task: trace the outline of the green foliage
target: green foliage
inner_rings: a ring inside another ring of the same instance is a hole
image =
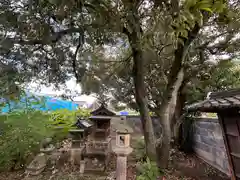
[[[157,166],[156,162],[152,162],[147,156],[146,154],[145,143],[143,138],[139,139],[133,143],[134,153],[137,163],[137,171],[138,173],[137,180],[147,180],[158,179],[156,178],[162,174],[162,173]]]
[[[52,137],[53,133],[51,126],[49,126],[49,115],[38,111],[30,111],[26,112],[15,112],[5,115],[0,115],[0,121],[3,126],[1,130],[0,143],[1,144],[0,149],[0,165],[1,169],[7,169],[11,168],[12,169],[19,168],[26,165],[28,159],[31,155],[36,153],[40,149],[39,144],[43,139],[47,137]]]
[[[240,70],[239,65],[230,61],[223,61],[216,66],[215,66],[207,73],[206,71],[202,72],[199,72],[199,74],[197,78],[193,79],[193,82],[190,87],[189,86],[187,92],[188,98],[188,103],[192,103],[201,100],[202,100],[207,97],[206,96],[208,92],[213,92],[222,91],[235,88],[239,88],[240,86]]]
[[[217,118],[217,113],[206,113],[207,117],[213,118]]]
[[[146,154],[145,143],[143,138],[139,139],[138,139],[133,143],[134,153],[133,153],[136,159],[136,161],[141,161],[145,160],[147,156]]]
[[[0,132],[1,133],[0,140],[0,166],[3,170],[7,169],[11,169],[20,168],[24,166],[28,163],[28,159],[33,155],[38,152],[40,148],[40,144],[42,140],[48,137],[53,137],[53,143],[60,141],[66,137],[69,129],[73,126],[76,121],[77,117],[87,118],[91,113],[87,110],[79,110],[71,111],[63,109],[48,113],[33,110],[31,105],[38,105],[42,102],[37,99],[32,99],[35,97],[31,97],[31,103],[27,97],[25,102],[16,102],[13,111],[5,115],[0,115],[0,123],[1,127]]]
[[[146,161],[146,162],[139,164],[138,164],[137,168],[139,173],[141,174],[137,176],[137,180],[151,180],[156,179],[163,173],[159,171],[159,168],[158,168],[156,163],[155,162],[151,162],[148,157]]]
[[[70,111],[66,109],[59,109],[61,110],[57,110],[51,113],[51,118],[53,126],[54,125],[65,127],[71,127],[78,117],[84,118],[88,118],[90,115],[90,111],[85,109],[81,109],[72,111]]]
[[[223,13],[226,8],[226,3],[222,0],[213,1],[209,0],[186,0],[183,5],[184,9],[180,12],[178,17],[174,20],[172,24],[175,29],[175,31],[174,32],[178,43],[184,44],[183,38],[184,39],[188,39],[189,31],[193,29],[196,24],[201,27],[203,26],[204,18],[203,11],[204,13],[204,11],[210,14],[215,13]],[[206,14],[205,17],[206,19]]]
[[[58,140],[64,139],[68,134],[69,129],[75,124],[77,117],[85,118],[87,119],[90,115],[90,111],[85,109],[81,109],[73,111],[71,111],[64,109],[59,109],[61,110],[57,110],[51,113],[50,118],[50,122],[52,127],[55,129],[54,138],[55,141]]]

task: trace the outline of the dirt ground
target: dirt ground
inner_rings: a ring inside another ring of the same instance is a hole
[[[176,150],[173,150],[174,152],[171,157],[171,159],[168,170],[165,171],[165,180],[229,180],[231,179],[224,174],[206,163],[194,155],[187,155],[183,153]],[[136,169],[133,163],[134,162],[129,162],[128,172],[129,178],[128,176],[128,180],[132,180],[136,179],[135,177],[136,173]]]
[[[184,179],[189,180],[229,180],[231,179],[224,174],[206,163],[205,162],[194,155],[187,155],[183,153],[176,150],[175,150],[171,157],[171,160],[169,169],[167,173],[167,179],[172,180]]]
[[[229,180],[230,178],[204,162],[200,159],[194,155],[186,155],[183,153],[176,150],[172,154],[169,168],[165,173],[166,180]],[[105,179],[106,176],[89,175],[83,176],[85,177],[80,177],[78,168],[69,166],[70,165],[64,165],[61,169],[55,170],[55,172],[50,171],[46,171],[40,176],[29,179],[30,180],[90,180]],[[24,171],[20,171],[0,173],[0,180],[24,180]],[[136,170],[134,162],[129,161],[128,166],[128,180],[136,180]],[[115,167],[115,158],[116,158],[113,154],[112,161],[108,168],[108,172],[114,171]]]
[[[168,170],[165,171],[165,180],[231,180],[227,176],[204,162],[200,159],[194,155],[187,155],[177,150],[171,150],[171,156]],[[23,170],[12,172],[0,172],[0,180],[105,180],[107,175],[99,175],[89,174],[81,177],[79,173],[79,166],[72,167],[70,164],[64,163],[59,167],[52,170],[48,169],[43,173],[39,176],[28,179],[24,179],[25,175]],[[128,159],[127,180],[136,180],[136,158],[135,160],[133,152]],[[116,157],[112,152],[111,157],[110,165],[109,163],[106,174],[109,174],[115,171],[116,167]],[[141,136],[137,135],[131,140],[133,145],[133,141],[139,139]]]

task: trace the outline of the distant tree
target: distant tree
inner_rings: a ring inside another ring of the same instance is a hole
[[[192,79],[190,83],[187,86],[186,91],[187,95],[186,99],[187,103],[192,103],[201,100],[205,99],[208,92],[215,92],[227,90],[236,88],[240,88],[240,68],[239,64],[231,61],[222,61],[215,67],[211,69],[208,73],[206,71],[204,74],[200,75],[197,77]]]

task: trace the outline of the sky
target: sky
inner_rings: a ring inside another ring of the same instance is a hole
[[[74,96],[73,99],[75,101],[85,101],[88,103],[93,103],[96,98],[92,95],[86,95],[84,94],[80,95],[81,93],[81,86],[78,84],[76,84],[76,81],[73,77],[72,79],[68,80],[65,85],[66,87],[63,86],[59,89],[61,90],[56,90],[52,84],[52,86],[48,86],[40,85],[36,81],[29,84],[28,85],[27,90],[36,94],[43,95],[55,96],[59,96],[63,94]],[[67,89],[73,92],[71,93],[66,93],[65,89]],[[76,92],[79,94],[75,95],[75,93]]]

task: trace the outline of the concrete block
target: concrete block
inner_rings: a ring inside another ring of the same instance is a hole
[[[217,138],[216,138],[213,136],[200,136],[200,142],[213,146],[218,147],[224,147],[224,143],[223,139]]]
[[[226,169],[226,171],[230,172],[230,169],[228,159],[226,159],[228,158],[224,159],[223,166],[224,169]]]
[[[222,130],[219,124],[217,124],[213,130],[213,135],[216,137],[221,137],[222,139]]]
[[[194,133],[197,134],[198,134],[202,136],[208,136],[209,134],[207,130],[202,128],[197,127],[194,129]]]
[[[219,122],[217,118],[213,118],[203,117],[205,118],[201,117],[197,117],[199,118],[195,118],[196,122],[209,122],[218,123]]]
[[[196,126],[204,129],[210,130],[214,130],[216,125],[218,124],[216,123],[209,122],[203,121],[198,121],[197,123],[196,121]]]
[[[197,155],[204,159],[205,160],[212,163],[213,165],[214,159],[211,153],[209,152],[207,152],[203,150],[196,147],[194,149]]]
[[[223,158],[227,158],[227,155],[225,149],[221,149],[214,147],[212,147],[212,154],[216,156],[217,157]]]
[[[195,142],[198,143],[196,142],[201,142],[201,136],[198,134],[194,134],[194,142]]]
[[[229,172],[229,166],[227,166],[226,162],[228,162],[228,160],[227,159],[217,158],[216,159],[214,163],[216,166],[216,167],[220,167],[218,168],[224,170],[224,172]]]
[[[224,166],[219,166],[216,162],[215,158],[211,155],[212,154],[204,151],[203,151],[200,149],[195,148],[194,150],[195,150],[197,156],[207,163],[219,170],[229,176],[230,174],[229,168],[225,168],[227,167],[225,163],[227,161],[224,159],[220,160],[222,161],[222,165]],[[220,164],[220,161],[219,162]]]
[[[212,146],[216,145],[216,143],[215,139],[214,139],[210,136],[200,136],[200,142],[201,142],[208,145]]]
[[[200,142],[196,142],[195,144],[195,148],[197,148],[206,152],[212,153],[211,152],[211,146],[208,145]]]

